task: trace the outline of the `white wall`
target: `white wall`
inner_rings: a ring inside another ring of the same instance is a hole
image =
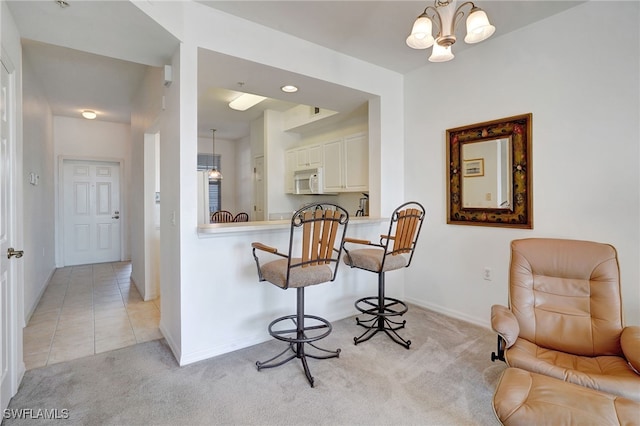
[[[135,4],[182,40],[178,62],[174,60],[173,68],[179,75],[172,85],[179,84],[179,110],[171,97],[167,96],[167,112],[171,111],[171,121],[179,116],[179,135],[166,144],[164,135],[161,144],[162,192],[161,215],[161,246],[162,330],[181,365],[254,343],[257,335],[261,341],[269,338],[266,329],[273,310],[282,306],[293,307],[293,293],[270,288],[258,283],[250,250],[250,239],[264,240],[266,244],[281,242],[281,236],[268,233],[217,238],[199,238],[197,231],[197,192],[196,169],[197,139],[197,49],[201,47],[347,86],[369,93],[375,98],[369,120],[378,130],[369,134],[377,148],[370,153],[370,170],[385,169],[388,173],[383,182],[379,176],[373,176],[373,186],[379,188],[371,207],[387,216],[403,199],[404,179],[401,162],[394,160],[403,154],[403,146],[396,143],[404,139],[402,77],[398,74],[223,13],[194,2],[156,2]],[[365,290],[371,290],[371,286],[358,287],[359,277],[349,280],[349,294],[330,310],[333,317],[353,311],[353,296]],[[271,303],[273,309],[257,314],[251,310],[252,306],[267,306]],[[402,281],[402,272],[387,280],[389,285]],[[333,285],[341,288],[350,275],[345,274]],[[332,293],[321,299],[340,298],[342,293]]]
[[[54,155],[56,162],[62,157],[72,157],[86,159],[103,159],[124,160],[124,180],[121,184],[123,191],[121,210],[121,225],[124,229],[122,259],[130,259],[129,228],[130,217],[129,208],[131,181],[131,146],[130,125],[128,124],[59,116],[53,116]],[[62,218],[56,217],[57,247],[61,247],[63,239],[60,231]],[[58,189],[59,175],[58,164],[56,163],[54,173],[54,182]],[[63,260],[58,252],[56,259],[57,266],[63,266]],[[59,207],[59,191],[56,191],[56,212]]]
[[[162,112],[162,97],[165,91],[162,69],[155,67],[148,67],[140,87],[132,101],[131,130],[131,172],[130,237],[132,272],[131,277],[144,300],[150,300],[158,295],[159,280],[156,279],[159,274],[154,254],[159,251],[159,233],[157,219],[157,213],[158,207],[155,202],[156,182],[156,153],[154,148],[156,136],[159,131],[159,122]],[[154,141],[150,143],[145,143],[150,137]],[[147,152],[153,148],[153,152]]]
[[[22,247],[26,254],[23,261],[25,266],[24,275],[24,319],[26,324],[55,269],[55,241],[54,222],[55,214],[54,192],[53,117],[47,100],[29,62],[23,61],[23,105],[22,114],[24,126],[23,131],[23,202],[24,212],[20,221],[24,226],[24,243]],[[39,176],[38,185],[30,185],[29,174],[34,173]]]
[[[622,280],[623,300],[627,323],[640,325],[640,225],[639,128],[639,4],[635,2],[588,2],[565,12],[501,37],[497,37],[458,53],[452,62],[431,64],[406,76],[405,97],[406,152],[405,161],[406,198],[422,201],[427,209],[427,219],[413,263],[407,274],[406,297],[416,303],[485,325],[489,324],[490,306],[497,303],[506,304],[510,241],[517,238],[534,237],[553,237],[592,240],[613,244],[618,250]],[[529,112],[533,112],[533,184],[534,230],[524,230],[446,225],[446,196],[445,129]],[[484,281],[481,275],[485,266],[493,269],[493,281]],[[599,28],[592,33],[584,28]],[[434,100],[425,106],[425,98]]]

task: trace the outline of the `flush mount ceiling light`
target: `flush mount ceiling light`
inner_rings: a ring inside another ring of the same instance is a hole
[[[97,116],[96,112],[89,110],[84,110],[83,112],[82,110],[82,115],[84,118],[92,120],[96,118]]]
[[[266,97],[261,96],[248,93],[242,93],[242,94],[229,103],[229,107],[235,110],[244,111],[252,107],[266,99]]]
[[[63,0],[54,0],[56,4],[58,4],[61,8],[65,8],[70,6],[70,5],[67,1]]]
[[[288,93],[293,93],[298,91],[298,87],[297,87],[293,85],[285,85],[281,87],[281,89],[282,91]]]
[[[464,39],[466,43],[472,44],[480,42],[490,37],[495,31],[495,27],[491,25],[485,12],[479,8],[475,6],[473,2],[467,1],[456,7],[456,0],[434,0],[434,6],[427,6],[421,15],[414,22],[411,33],[406,40],[408,46],[415,49],[426,49],[433,46],[432,53],[428,60],[432,62],[444,62],[455,58],[450,48],[456,41],[455,31],[457,25],[465,15],[463,8],[470,6],[467,12],[466,27],[467,33]],[[438,31],[436,37],[432,37],[432,25],[435,21]]]

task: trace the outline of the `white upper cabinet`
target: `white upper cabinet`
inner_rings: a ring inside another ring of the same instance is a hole
[[[358,134],[344,138],[344,189],[347,191],[368,191],[369,174],[368,165],[368,139],[365,134]]]
[[[322,145],[318,144],[291,149],[285,152],[285,193],[294,193],[293,181],[294,171],[319,167],[323,167],[323,156]]]
[[[366,133],[359,133],[336,140],[324,143],[323,146],[323,153],[325,192],[353,192],[368,191],[368,183],[369,179],[368,168],[368,139]]]
[[[294,150],[290,150],[285,152],[285,193],[289,193],[289,194],[294,192],[294,170],[296,170],[297,162],[297,152]]]
[[[296,169],[301,169],[318,167],[322,167],[322,149],[321,145],[314,145],[310,146],[295,149],[296,155]]]
[[[327,142],[323,144],[324,180],[324,192],[340,192],[344,190],[344,160],[343,139]]]
[[[285,154],[286,175],[285,193],[293,193],[293,175],[295,170],[301,170],[318,167],[323,167],[324,183],[324,192],[327,193],[368,191],[369,174],[368,163],[368,138],[366,133],[358,133],[325,142],[321,144],[305,146],[288,150]]]

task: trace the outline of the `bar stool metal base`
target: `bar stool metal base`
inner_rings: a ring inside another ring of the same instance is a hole
[[[391,320],[389,317],[401,316],[407,312],[408,308],[406,304],[398,299],[387,297],[382,297],[382,303],[379,303],[379,297],[367,297],[356,300],[355,307],[362,313],[370,316],[370,318],[362,320],[356,316],[356,324],[367,329],[362,335],[354,338],[354,343],[356,344],[369,340],[376,334],[381,331],[388,335],[392,340],[408,350],[412,341],[403,339],[397,332],[397,330],[404,328],[406,323],[406,319],[400,322]]]
[[[270,335],[279,340],[289,343],[286,349],[277,355],[263,362],[257,361],[256,364],[258,371],[264,368],[272,368],[280,366],[294,359],[300,359],[309,384],[314,388],[314,379],[310,372],[307,361],[307,357],[317,359],[337,358],[342,350],[340,349],[333,351],[321,348],[311,343],[326,337],[331,333],[332,329],[330,322],[323,318],[313,315],[301,315],[297,314],[280,317],[271,322],[268,328]],[[288,328],[280,329],[284,322],[293,322],[294,328]],[[308,353],[305,349],[307,344],[321,353]],[[305,325],[305,320],[311,320],[311,325]]]

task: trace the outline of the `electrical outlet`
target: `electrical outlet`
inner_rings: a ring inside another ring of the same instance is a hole
[[[489,281],[493,280],[492,279],[492,272],[491,268],[487,267],[484,267],[483,272],[483,279]]]

